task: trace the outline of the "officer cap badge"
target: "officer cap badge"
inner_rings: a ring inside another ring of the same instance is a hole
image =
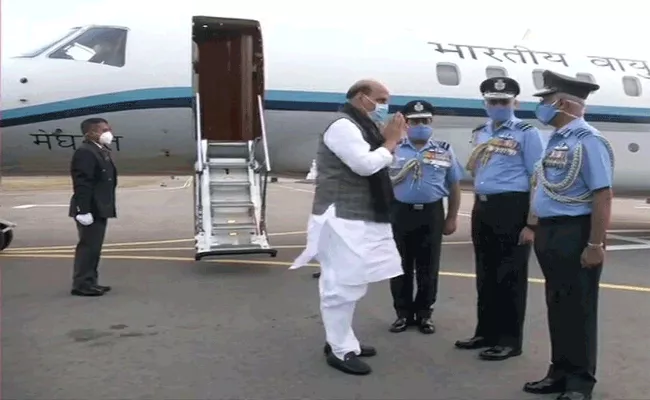
[[[494,89],[498,91],[502,91],[506,88],[506,84],[505,83],[502,79],[498,79],[494,84]]]
[[[417,112],[419,112],[423,111],[424,107],[420,102],[417,102],[414,106],[414,110]]]

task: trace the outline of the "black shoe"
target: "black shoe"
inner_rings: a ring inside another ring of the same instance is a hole
[[[112,288],[110,286],[94,285],[93,287],[98,289],[106,293],[106,292],[110,292]]]
[[[498,345],[487,349],[483,351],[479,354],[479,358],[490,361],[498,361],[505,360],[509,358],[521,355],[522,351],[509,346],[502,346]]]
[[[539,381],[529,382],[524,385],[523,391],[530,393],[537,394],[544,394],[563,393],[565,389],[565,379],[554,379],[549,377],[545,377],[545,378]]]
[[[586,394],[579,392],[574,391],[570,391],[564,393],[557,397],[557,400],[591,400],[592,396],[590,394]]]
[[[411,321],[409,319],[401,317],[398,317],[391,325],[389,330],[391,331],[389,332],[397,333],[406,331],[409,325],[411,325]]]
[[[353,352],[349,352],[344,356],[344,360],[338,359],[335,355],[331,353],[327,355],[326,360],[328,365],[345,373],[355,375],[366,375],[372,372],[371,367],[359,359]]]
[[[435,326],[430,318],[424,318],[419,321],[418,327],[419,331],[424,334],[431,334],[435,333]]]
[[[357,357],[371,357],[376,356],[377,352],[375,348],[371,346],[360,345],[360,353]],[[331,346],[327,343],[326,343],[324,347],[324,353],[326,356],[330,354],[331,354],[332,350]]]
[[[316,279],[320,278],[321,274],[321,272],[316,272],[312,274],[312,276],[315,280]]]
[[[100,288],[92,287],[86,287],[84,288],[80,288],[72,289],[70,293],[75,296],[91,297],[95,297],[102,296],[106,293],[104,291],[99,289]]]
[[[475,336],[471,338],[464,340],[460,340],[455,342],[455,347],[462,349],[478,349],[487,347],[491,347],[490,346],[486,339],[480,336]]]

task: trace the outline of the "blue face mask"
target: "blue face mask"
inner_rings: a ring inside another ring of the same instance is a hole
[[[553,104],[547,104],[539,103],[535,111],[536,118],[545,125],[549,125],[556,116],[560,112],[557,107]]]
[[[407,134],[409,139],[413,141],[418,141],[422,142],[427,140],[431,137],[432,133],[432,127],[425,125],[415,125],[417,126],[412,126],[408,128]]]
[[[385,121],[388,115],[389,110],[389,106],[386,104],[375,104],[375,110],[371,112],[370,113],[369,115],[372,120],[377,123],[381,123]]]
[[[487,115],[494,121],[499,122],[503,122],[508,120],[512,118],[514,114],[514,108],[507,106],[487,106],[486,109]]]

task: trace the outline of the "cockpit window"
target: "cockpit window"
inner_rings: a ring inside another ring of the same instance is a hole
[[[77,27],[69,30],[68,32],[61,36],[57,37],[57,39],[53,41],[48,41],[46,45],[42,45],[36,49],[25,52],[15,57],[16,58],[32,58],[37,56],[41,54],[56,44],[72,36],[78,32],[81,28]]]
[[[125,62],[127,30],[119,28],[98,27],[88,29],[80,35],[64,45],[51,54],[49,58],[83,61],[119,67],[124,66]]]

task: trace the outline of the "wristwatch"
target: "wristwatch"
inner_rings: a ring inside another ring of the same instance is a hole
[[[599,248],[603,247],[603,243],[587,243],[587,246],[590,247],[595,248]]]

